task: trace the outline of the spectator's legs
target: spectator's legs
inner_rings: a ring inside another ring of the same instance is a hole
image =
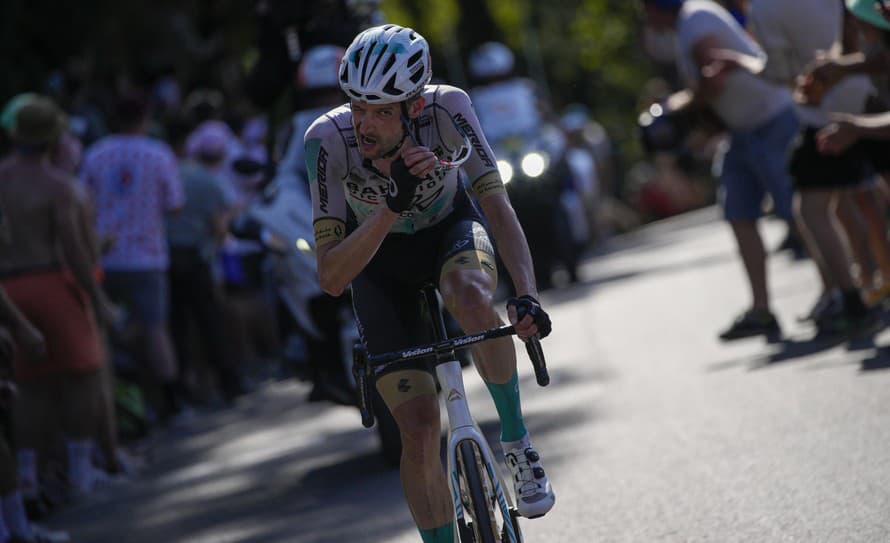
[[[42,535],[54,535],[49,533],[38,534],[27,516],[22,493],[18,488],[16,473],[16,463],[10,446],[5,437],[0,436],[0,543],[6,543],[10,541],[38,543],[44,541],[54,541],[62,539],[43,538]]]
[[[751,290],[752,298],[752,309],[760,311],[769,311],[769,302],[766,273],[766,255],[763,243],[755,221],[743,220],[734,220],[730,223],[737,242]]]
[[[170,310],[170,330],[178,365],[178,378],[182,386],[187,390],[188,371],[194,364],[194,353],[191,347],[191,310],[194,305],[188,271],[190,264],[188,255],[178,249],[171,249],[171,268],[168,275],[169,280]]]
[[[49,453],[54,447],[55,441],[59,436],[56,413],[51,407],[52,403],[46,399],[53,396],[50,383],[44,382],[18,383],[19,390],[13,410],[13,421],[19,471],[19,485],[26,499],[38,498],[39,492],[39,481],[40,463],[46,463]]]
[[[871,287],[876,270],[868,240],[867,227],[853,194],[846,192],[842,192],[838,200],[837,217],[845,231],[851,253],[851,275],[858,286],[865,288]]]
[[[215,372],[224,397],[228,400],[232,400],[244,392],[240,375],[226,355],[226,337],[224,332],[223,313],[224,309],[209,264],[199,258],[196,253],[196,258],[191,268],[187,284],[189,289],[188,297],[191,313],[194,317],[208,364]]]
[[[87,494],[94,488],[94,470],[92,466],[92,440],[97,424],[101,419],[103,407],[103,376],[101,370],[87,375],[71,375],[63,377],[58,406],[60,419],[65,437],[68,460],[68,480],[75,494]]]
[[[118,473],[121,469],[117,456],[118,440],[118,433],[114,399],[114,377],[110,366],[106,365],[100,372],[99,399],[99,416],[96,440],[105,461],[105,468],[110,473]]]
[[[166,271],[156,270],[144,271],[111,271],[106,274],[105,286],[110,297],[117,303],[122,303],[129,311],[133,322],[139,327],[140,347],[134,355],[139,357],[144,363],[146,379],[145,388],[149,396],[154,396],[150,392],[153,387],[159,387],[162,398],[155,398],[153,402],[161,417],[168,417],[176,413],[181,407],[181,388],[178,382],[177,366],[174,352],[167,328],[169,303]]]
[[[799,193],[796,208],[800,220],[799,227],[816,262],[821,274],[828,279],[826,288],[837,286],[845,292],[854,288],[850,271],[850,258],[846,241],[839,231],[839,226],[834,218],[837,205],[836,198],[837,190],[807,190]]]
[[[11,536],[16,536],[30,542],[34,536],[32,528],[26,514],[23,502],[22,494],[17,487],[16,466],[12,453],[5,438],[0,437],[0,542],[6,542]]]
[[[890,295],[890,246],[887,235],[888,229],[886,214],[886,202],[882,190],[876,187],[854,192],[854,197],[863,218],[867,227],[868,244],[875,264],[880,274],[881,283],[879,292],[883,296]]]
[[[18,489],[17,465],[11,449],[7,441],[4,437],[0,437],[0,495],[6,495]]]
[[[171,341],[165,323],[146,325],[145,334],[145,352],[150,368],[160,387],[163,395],[162,416],[170,416],[177,413],[182,407],[183,392],[179,379],[175,357]]]

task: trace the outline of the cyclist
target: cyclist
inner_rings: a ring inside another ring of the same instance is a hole
[[[360,33],[348,48],[341,63],[339,81],[350,102],[319,117],[305,134],[320,284],[329,294],[340,295],[350,283],[361,335],[370,353],[402,349],[425,339],[418,312],[419,286],[426,280],[436,280],[445,305],[467,334],[499,325],[501,321],[492,303],[497,277],[493,243],[455,168],[437,168],[465,148],[472,148],[463,169],[519,296],[508,301],[508,316],[522,339],[550,334],[550,319],[538,301],[528,246],[503,187],[492,153],[465,91],[452,86],[428,84],[432,74],[429,47],[424,37],[409,28],[386,24]],[[377,376],[377,388],[398,424],[403,442],[401,477],[408,504],[425,542],[453,542],[454,529],[452,503],[439,455],[440,423],[436,387],[429,366],[399,363],[387,367]],[[493,397],[501,423],[501,446],[513,475],[520,515],[538,517],[550,510],[556,499],[523,423],[516,370],[516,355],[510,338],[483,343],[474,353],[477,367]]]

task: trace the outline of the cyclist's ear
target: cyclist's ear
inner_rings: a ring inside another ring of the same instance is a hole
[[[409,119],[414,119],[418,117],[422,112],[425,106],[425,98],[422,96],[418,96],[410,100],[408,104],[408,113]]]

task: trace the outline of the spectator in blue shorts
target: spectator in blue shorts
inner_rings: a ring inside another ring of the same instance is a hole
[[[730,146],[724,159],[721,177],[720,202],[734,233],[752,293],[752,306],[743,312],[718,336],[725,341],[759,335],[774,337],[780,335],[780,327],[770,308],[766,271],[766,251],[756,223],[762,215],[765,195],[771,195],[775,214],[792,224],[791,184],[786,165],[786,153],[799,127],[789,89],[768,82],[756,75],[765,63],[765,54],[727,10],[715,2],[703,0],[644,0],[647,23],[656,30],[675,29],[678,43],[677,68],[688,88],[669,97],[664,107],[669,114],[702,106],[709,108],[725,126],[730,135]]]

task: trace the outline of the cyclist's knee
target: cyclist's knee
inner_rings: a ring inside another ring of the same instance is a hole
[[[404,403],[393,411],[393,414],[403,438],[403,446],[409,453],[413,451],[420,454],[438,444],[440,437],[440,415],[437,401],[435,396],[415,399]]]
[[[492,289],[490,284],[481,278],[475,278],[464,275],[462,279],[448,281],[444,289],[443,296],[450,311],[461,324],[467,321],[472,322],[481,318],[488,320],[493,312],[492,303]]]

